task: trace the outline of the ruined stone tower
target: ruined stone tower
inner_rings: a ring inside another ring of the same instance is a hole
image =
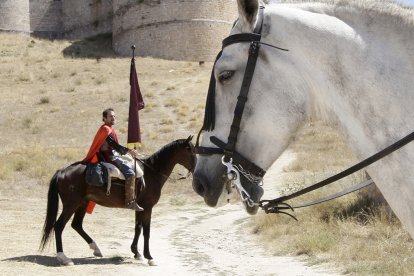
[[[114,0],[113,39],[114,50],[122,55],[130,53],[130,45],[134,43],[137,47],[137,54],[155,56],[168,59],[189,60],[213,60],[221,47],[221,40],[229,34],[233,22],[236,18],[237,6],[235,1],[223,0],[144,0],[137,4],[131,4],[132,1],[124,0]]]

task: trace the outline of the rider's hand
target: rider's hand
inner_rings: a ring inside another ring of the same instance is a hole
[[[132,157],[136,158],[136,157],[138,153],[135,149],[129,149],[128,152]]]

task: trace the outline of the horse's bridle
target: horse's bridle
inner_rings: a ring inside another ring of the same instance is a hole
[[[214,66],[212,71],[206,104],[203,126],[198,134],[195,149],[196,153],[204,155],[219,154],[223,154],[222,163],[227,167],[227,176],[230,181],[233,181],[243,201],[247,203],[250,207],[254,206],[258,206],[265,210],[266,213],[283,213],[295,218],[290,214],[280,210],[306,207],[333,199],[365,187],[373,183],[372,181],[367,181],[333,195],[305,204],[293,207],[283,201],[294,198],[332,183],[368,166],[413,141],[414,141],[414,132],[411,133],[380,151],[343,171],[289,195],[283,196],[270,200],[261,200],[258,202],[254,202],[249,194],[242,186],[240,180],[240,176],[244,177],[250,182],[257,185],[261,185],[264,176],[266,172],[261,168],[246,158],[235,150],[236,143],[245,104],[254,72],[261,44],[285,51],[289,51],[260,41],[263,22],[263,11],[264,7],[260,7],[257,22],[253,33],[242,33],[232,35],[224,39],[222,49],[230,45],[237,43],[250,42],[249,55],[241,88],[234,112],[234,115],[227,143],[214,136],[210,136],[210,141],[219,148],[205,147],[199,146],[199,138],[202,131],[210,131],[214,129],[215,125],[215,90],[216,82],[214,74]],[[219,52],[214,64],[221,57],[222,51]]]
[[[195,148],[197,154],[205,155],[222,154],[222,162],[226,167],[229,180],[235,180],[235,185],[241,196],[242,200],[246,202],[251,206],[259,204],[252,201],[248,192],[242,186],[240,182],[240,174],[252,183],[260,186],[266,171],[246,158],[235,150],[238,135],[241,121],[250,86],[255,69],[261,43],[262,44],[281,50],[287,51],[288,50],[261,42],[261,32],[263,24],[263,13],[264,7],[260,7],[257,22],[253,33],[243,33],[231,35],[223,40],[222,45],[222,49],[217,56],[212,70],[207,99],[203,126],[198,134]],[[227,143],[214,136],[210,136],[210,141],[219,148],[205,147],[199,146],[199,138],[202,131],[210,131],[214,129],[215,125],[215,93],[216,81],[214,73],[214,67],[217,61],[221,56],[224,48],[235,43],[243,43],[250,42],[249,55],[240,91],[234,112],[234,115]]]

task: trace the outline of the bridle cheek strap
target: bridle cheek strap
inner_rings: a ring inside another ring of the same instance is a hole
[[[214,136],[210,137],[211,142],[219,148],[203,147],[199,146],[199,138],[202,131],[212,131],[215,126],[215,94],[216,80],[214,74],[214,67],[217,60],[221,57],[222,51],[217,55],[213,68],[210,81],[203,125],[197,136],[196,149],[196,153],[204,155],[217,154],[223,154],[226,161],[233,159],[233,162],[243,167],[243,169],[256,176],[262,178],[266,172],[258,166],[247,159],[240,154],[236,152],[235,148],[246,101],[254,73],[259,53],[261,36],[261,31],[263,23],[263,7],[259,7],[258,20],[255,29],[253,33],[243,33],[231,35],[223,40],[222,47],[223,49],[228,46],[237,43],[250,42],[249,55],[240,91],[234,112],[234,116],[229,134],[227,144]]]
[[[241,121],[247,99],[248,93],[255,69],[259,51],[261,45],[256,41],[252,41],[249,50],[249,55],[244,76],[242,84],[234,112],[234,115],[228,138],[228,141],[225,148],[225,157],[228,161],[232,156],[234,154]]]

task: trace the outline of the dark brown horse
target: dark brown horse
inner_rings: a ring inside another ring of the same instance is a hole
[[[73,261],[63,254],[62,237],[62,233],[65,226],[74,213],[74,217],[71,226],[78,232],[89,245],[92,250],[94,255],[101,257],[102,255],[97,245],[87,233],[83,229],[82,225],[88,203],[91,200],[102,206],[114,208],[124,208],[124,181],[117,179],[112,179],[112,186],[110,195],[106,196],[106,187],[96,187],[87,185],[85,181],[85,174],[86,164],[78,162],[56,172],[51,180],[48,193],[47,212],[43,230],[43,235],[40,247],[42,250],[49,240],[51,232],[55,232],[57,256],[60,263],[66,265],[73,265]],[[144,207],[144,212],[136,212],[136,220],[135,235],[131,247],[131,249],[137,259],[142,258],[137,249],[138,240],[142,227],[144,238],[144,257],[148,259],[149,265],[153,263],[152,257],[149,250],[150,227],[152,210],[153,206],[157,204],[161,194],[161,190],[176,164],[180,164],[191,172],[193,171],[196,161],[193,144],[191,143],[192,135],[186,139],[182,139],[171,142],[149,157],[142,160],[144,172],[145,189],[140,192],[138,201],[140,206]],[[57,220],[59,197],[60,196],[63,206],[62,212]]]

